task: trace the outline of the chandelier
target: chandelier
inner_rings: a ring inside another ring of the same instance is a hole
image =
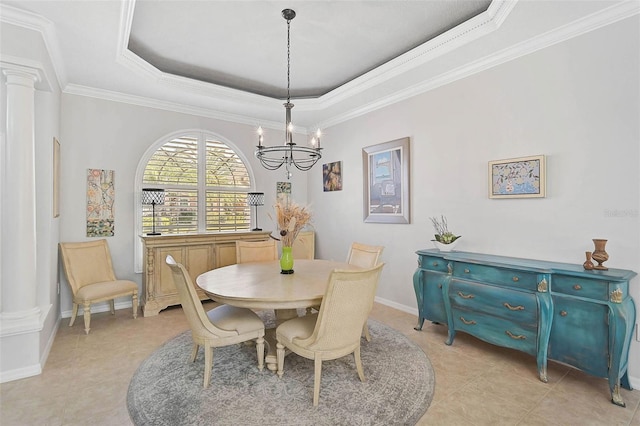
[[[312,147],[296,145],[293,141],[293,125],[291,119],[291,109],[295,106],[290,101],[290,24],[296,15],[295,11],[291,9],[284,9],[281,14],[287,23],[287,101],[284,105],[286,111],[285,124],[285,140],[283,145],[267,146],[263,145],[263,132],[261,127],[258,128],[258,143],[255,155],[260,161],[263,167],[269,170],[277,170],[284,164],[287,171],[287,180],[291,177],[290,167],[295,166],[298,170],[305,171],[310,170],[321,157],[320,137],[321,135],[319,128],[311,143]]]

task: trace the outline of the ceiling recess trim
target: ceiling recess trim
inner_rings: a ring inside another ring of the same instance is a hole
[[[614,5],[538,36],[492,54],[405,89],[362,106],[323,121],[310,127],[327,128],[346,121],[356,118],[365,114],[421,94],[499,65],[573,38],[630,17],[640,14],[640,2],[630,1]]]
[[[308,111],[324,109],[400,75],[437,57],[450,52],[462,45],[475,40],[499,28],[515,5],[518,0],[493,0],[488,9],[475,17],[370,71],[317,98],[296,99],[297,110]],[[120,27],[116,61],[136,72],[141,73],[163,84],[200,94],[207,94],[214,97],[245,101],[267,106],[279,106],[282,100],[246,92],[239,90],[162,72],[129,50],[128,47],[136,0],[127,0],[122,3]]]

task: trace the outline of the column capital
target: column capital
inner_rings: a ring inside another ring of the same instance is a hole
[[[14,60],[6,60],[0,61],[0,69],[3,76],[7,79],[6,84],[20,84],[30,86],[40,90],[51,91],[50,86],[44,70],[40,64],[36,63],[19,63],[18,59]]]
[[[3,62],[2,65],[2,73],[7,79],[7,84],[17,84],[28,85],[31,87],[35,87],[35,83],[41,82],[41,76],[38,70],[26,67],[21,66],[13,67],[5,67]]]

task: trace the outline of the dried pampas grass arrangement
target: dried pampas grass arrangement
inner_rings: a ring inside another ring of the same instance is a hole
[[[311,221],[311,213],[308,207],[298,205],[292,202],[285,204],[279,203],[275,204],[274,208],[276,216],[276,221],[283,246],[288,247],[292,246],[299,232],[305,225]]]

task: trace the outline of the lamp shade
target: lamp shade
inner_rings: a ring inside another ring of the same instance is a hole
[[[142,204],[163,205],[165,200],[165,194],[164,189],[148,188],[142,188]]]
[[[264,193],[260,192],[251,192],[247,193],[247,204],[250,206],[260,206],[264,205]]]

